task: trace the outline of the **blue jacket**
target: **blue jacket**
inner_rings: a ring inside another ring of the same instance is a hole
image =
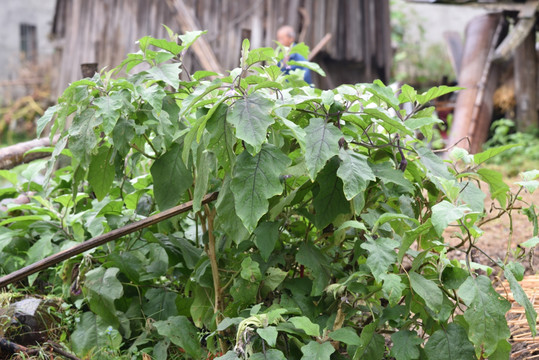
[[[295,65],[287,65],[281,64],[280,63],[281,69],[285,74],[289,74],[291,70],[292,71],[298,69],[302,69],[305,71],[304,76],[304,81],[308,83],[308,84],[312,84],[311,74],[311,70],[308,69],[304,67]],[[294,53],[290,55],[288,60],[297,61],[307,61],[307,59],[298,53]]]

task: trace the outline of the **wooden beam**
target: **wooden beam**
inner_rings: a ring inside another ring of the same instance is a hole
[[[517,131],[524,132],[532,128],[536,128],[539,126],[537,110],[537,91],[536,87],[537,71],[537,63],[535,45],[535,31],[530,31],[521,44],[515,49],[514,58],[515,90],[516,98],[516,111]]]
[[[50,156],[50,153],[45,152],[41,152],[26,154],[29,150],[42,147],[48,147],[54,145],[58,139],[56,136],[52,143],[49,138],[41,138],[5,147],[0,149],[0,169],[10,169],[18,165],[42,158]]]
[[[191,47],[204,70],[217,72],[222,74],[224,72],[211,47],[204,37],[200,37]],[[167,0],[170,9],[176,13],[176,18],[181,28],[182,32],[187,32],[191,31],[202,30],[197,18],[191,15],[188,8],[183,0]]]
[[[331,39],[332,35],[329,33],[327,33],[320,41],[311,51],[308,57],[308,61],[311,61],[324,47]]]

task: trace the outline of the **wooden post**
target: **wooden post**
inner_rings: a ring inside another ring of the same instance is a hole
[[[516,99],[516,112],[517,130],[523,132],[535,127],[539,126],[537,110],[537,94],[536,83],[538,62],[537,64],[535,45],[535,31],[530,31],[522,43],[515,49],[514,58],[515,89]]]
[[[84,63],[80,65],[81,67],[81,71],[83,78],[92,78],[95,74],[96,73],[98,68],[98,64],[96,63]]]
[[[497,70],[495,65],[491,71],[490,67],[494,54],[494,48],[500,29],[501,13],[496,13],[476,17],[469,23],[466,29],[466,38],[464,46],[459,81],[459,86],[466,88],[458,93],[453,122],[448,143],[448,148],[466,138],[470,140],[470,152],[474,153],[479,151],[488,134],[493,108],[492,96],[495,90],[496,78],[493,73]]]

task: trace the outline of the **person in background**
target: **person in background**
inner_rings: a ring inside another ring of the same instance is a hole
[[[307,68],[295,65],[287,65],[288,61],[308,61],[301,54],[297,53],[293,53],[284,57],[280,65],[283,72],[287,74],[291,71],[297,69],[301,69],[305,71],[304,76],[304,81],[312,85],[311,70],[307,69]],[[277,41],[282,45],[289,48],[294,46],[295,42],[296,34],[294,29],[289,25],[284,25],[278,29],[277,34]]]

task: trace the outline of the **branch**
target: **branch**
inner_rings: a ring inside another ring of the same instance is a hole
[[[124,236],[155,224],[185,212],[192,210],[193,204],[192,200],[185,203],[146,218],[127,225],[91,239],[73,247],[50,256],[44,259],[20,269],[0,278],[0,289],[14,282],[22,279],[32,274],[48,268],[62,261],[101,245],[120,238]],[[217,199],[218,191],[205,195],[202,200],[202,204],[206,204]]]
[[[55,136],[52,143],[49,138],[42,138],[20,143],[0,149],[0,169],[10,169],[18,165],[50,156],[50,153],[46,152],[38,152],[26,154],[29,151],[36,148],[53,146],[57,141],[59,136]]]

